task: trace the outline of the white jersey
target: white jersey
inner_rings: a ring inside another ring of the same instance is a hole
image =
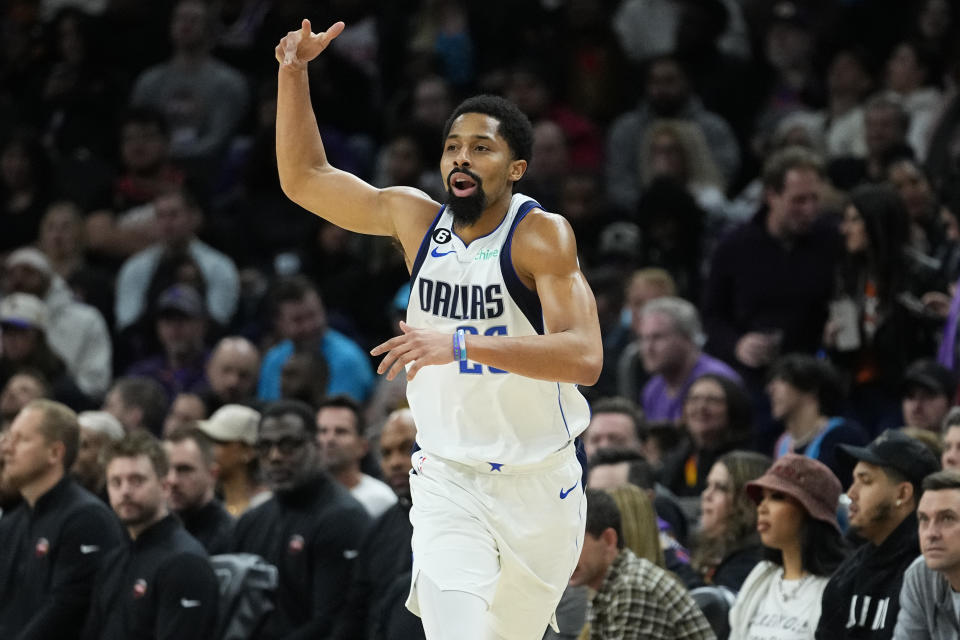
[[[537,380],[468,361],[423,367],[408,385],[407,396],[418,429],[417,442],[424,450],[447,459],[468,464],[484,463],[517,465],[538,462],[565,446],[585,429],[589,421],[589,406],[574,384]],[[519,222],[532,208],[540,206],[528,197],[514,193],[504,220],[494,231],[466,245],[453,231],[453,215],[443,206],[422,241],[412,270],[411,291],[406,323],[416,328],[428,328],[451,334],[462,328],[467,334],[495,336],[525,336],[545,333],[539,296],[522,283],[514,269],[510,251],[513,234]]]

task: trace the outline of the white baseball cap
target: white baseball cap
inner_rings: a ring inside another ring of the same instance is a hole
[[[45,303],[39,298],[31,294],[21,293],[14,293],[4,297],[0,304],[0,324],[7,324],[21,328],[35,328],[45,332],[47,324],[47,309]]]
[[[233,404],[227,404],[216,411],[206,420],[198,421],[197,428],[212,439],[219,442],[244,442],[250,445],[255,445],[257,441],[259,423],[262,415],[252,408],[243,405]]]

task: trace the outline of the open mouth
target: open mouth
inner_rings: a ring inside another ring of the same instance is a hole
[[[474,179],[462,172],[456,172],[451,176],[449,182],[451,191],[455,197],[467,197],[476,192],[478,185]]]

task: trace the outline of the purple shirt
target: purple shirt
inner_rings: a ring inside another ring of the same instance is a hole
[[[682,417],[683,407],[688,390],[696,379],[706,374],[713,374],[728,378],[739,384],[743,384],[741,378],[733,369],[723,362],[704,353],[701,353],[689,375],[680,386],[678,393],[674,396],[670,395],[664,377],[658,374],[649,380],[642,391],[642,406],[647,420],[663,420],[676,421]]]

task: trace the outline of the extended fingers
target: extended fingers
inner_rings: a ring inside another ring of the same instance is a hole
[[[407,341],[406,336],[396,336],[378,345],[371,350],[370,354],[374,356],[388,352],[398,346],[403,344]]]

